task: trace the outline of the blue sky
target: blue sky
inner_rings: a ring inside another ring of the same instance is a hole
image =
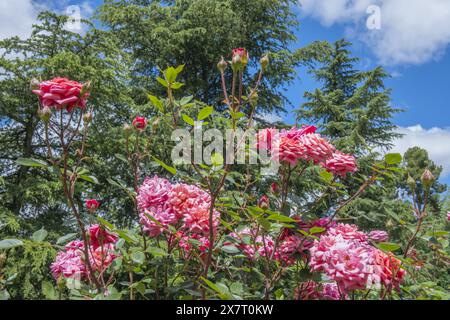
[[[392,105],[407,110],[393,118],[400,132],[406,136],[397,141],[393,151],[404,152],[409,146],[418,145],[428,150],[433,160],[444,167],[444,180],[450,184],[450,48],[450,0],[310,0],[298,0],[299,4],[295,9],[301,24],[300,29],[297,33],[299,41],[293,47],[300,47],[317,40],[335,41],[344,37],[353,43],[352,52],[362,60],[358,67],[362,70],[381,65],[394,76],[387,81],[387,86],[393,89],[392,96]],[[70,5],[79,4],[83,17],[89,16],[102,0],[1,0],[0,5],[0,38],[14,35],[25,36],[29,34],[37,12],[45,7],[62,12]],[[302,104],[304,91],[312,90],[318,86],[303,70],[299,70],[299,77],[288,89],[287,95],[296,106]],[[294,121],[292,113],[287,113],[281,117],[290,124]],[[369,28],[367,24],[369,19],[377,28]]]

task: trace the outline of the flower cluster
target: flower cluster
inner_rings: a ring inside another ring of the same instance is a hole
[[[116,235],[109,232],[99,225],[91,225],[88,230],[89,238],[89,243],[88,247],[89,259],[93,271],[102,272],[107,269],[116,258],[115,247],[114,245],[118,238]],[[51,265],[51,271],[55,279],[62,277],[67,278],[80,279],[88,277],[88,269],[85,262],[84,247],[84,241],[76,240],[69,243],[65,247],[65,251],[62,251],[57,254],[56,259]]]
[[[32,84],[32,92],[39,96],[40,104],[44,107],[54,107],[58,109],[66,109],[69,113],[76,107],[83,109],[86,107],[86,101],[89,96],[88,85],[84,84],[64,78],[56,78],[46,81],[40,83]]]
[[[271,153],[272,157],[276,158],[282,163],[286,163],[292,165],[296,165],[300,159],[307,162],[311,161],[315,164],[319,164],[328,171],[341,177],[345,177],[347,173],[351,173],[357,171],[356,159],[351,155],[345,154],[336,149],[327,139],[316,133],[316,127],[312,126],[303,126],[301,129],[294,127],[289,130],[282,130],[279,132],[274,128],[268,128],[259,131],[257,137],[257,146],[259,150],[263,149]]]
[[[211,198],[208,193],[196,186],[181,183],[175,184],[171,184],[168,180],[155,176],[152,178],[146,178],[144,182],[139,189],[137,199],[138,207],[140,214],[140,220],[148,234],[153,237],[160,235],[168,226],[172,226],[185,233],[204,235],[205,236],[209,234],[209,219]],[[213,227],[214,231],[219,223],[220,213],[214,209],[213,214]]]
[[[388,255],[368,243],[369,236],[365,233],[361,231],[354,225],[339,224],[334,227],[329,229],[319,240],[315,240],[313,245],[310,250],[310,267],[312,271],[324,272],[326,276],[335,281],[343,293],[355,290],[384,286],[389,290],[393,287],[397,287],[402,280],[405,272],[401,267],[401,262],[392,255]]]

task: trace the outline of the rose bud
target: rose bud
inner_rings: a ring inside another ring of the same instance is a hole
[[[38,114],[41,120],[45,122],[46,124],[49,121],[52,114],[51,109],[49,107],[45,106],[44,108],[40,109],[38,109]]]
[[[84,114],[83,117],[83,121],[86,123],[90,123],[92,121],[93,117],[91,113],[89,112],[88,112]]]
[[[133,121],[132,124],[136,129],[140,130],[144,130],[146,128],[147,124],[147,119],[144,117],[137,116]]]
[[[408,186],[412,189],[414,189],[416,185],[416,181],[408,174],[407,182]]]
[[[39,90],[40,88],[40,81],[38,79],[34,78],[30,81],[30,89],[33,90]]]
[[[260,199],[258,203],[258,205],[260,208],[265,210],[269,208],[269,203],[270,205],[269,198],[268,199],[267,195],[263,195]]]
[[[248,63],[249,57],[248,53],[245,48],[235,48],[237,49],[233,49],[232,56],[233,57],[232,59],[233,67],[237,69],[235,70],[239,70],[241,67],[245,67]]]
[[[128,124],[124,124],[123,127],[123,129],[126,135],[129,135],[131,133],[132,129],[132,127]]]
[[[447,213],[447,221],[450,221],[450,211],[448,212]]]
[[[429,189],[435,180],[435,178],[431,172],[427,168],[423,173],[421,177],[421,180],[425,188],[425,189]]]
[[[269,58],[268,54],[264,55],[260,60],[261,68],[264,72],[267,68],[267,65],[268,67],[270,61]]]
[[[87,210],[92,213],[96,211],[100,205],[100,202],[94,199],[89,199],[85,202]]]
[[[271,191],[274,195],[278,195],[279,193],[279,187],[278,183],[274,182],[271,185],[270,189]]]
[[[217,67],[222,74],[227,68],[228,66],[228,63],[224,60],[223,56],[222,56],[220,61],[218,62]]]

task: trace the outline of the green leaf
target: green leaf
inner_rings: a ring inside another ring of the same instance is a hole
[[[177,171],[176,169],[166,164],[162,161],[153,156],[152,157],[155,162],[156,162],[165,169],[171,173],[171,174],[176,175]]]
[[[164,105],[162,101],[158,98],[155,96],[149,94],[148,97],[152,104],[162,113],[164,113]]]
[[[211,164],[216,167],[221,167],[223,165],[224,161],[224,159],[222,155],[216,152],[211,155]]]
[[[77,233],[70,233],[68,234],[63,236],[57,239],[56,243],[57,245],[62,244],[74,239],[77,235]]]
[[[29,158],[18,158],[15,162],[19,165],[30,167],[46,167],[48,166],[46,162],[42,160],[35,159]]]
[[[44,229],[43,228],[33,233],[32,238],[32,240],[36,242],[40,242],[44,241],[48,234],[48,232]]]
[[[174,67],[170,67],[166,69],[164,73],[166,79],[169,84],[171,84],[175,82],[176,80],[177,74]]]
[[[401,248],[400,245],[394,243],[382,242],[378,244],[377,243],[377,247],[384,251],[386,251],[390,252],[395,251]]]
[[[232,254],[239,253],[240,251],[239,249],[232,245],[226,245],[221,248],[222,250],[223,251],[227,253]]]
[[[386,163],[390,165],[398,164],[401,163],[402,159],[402,158],[401,154],[397,153],[388,153],[390,154],[386,154],[384,158]]]
[[[312,234],[321,233],[327,230],[325,229],[327,228],[319,227],[314,227],[310,229],[309,228],[309,233]]]
[[[187,115],[186,114],[182,114],[182,119],[188,124],[192,126],[196,125],[195,124],[195,123],[194,119],[193,119]]]
[[[100,223],[101,225],[105,226],[109,229],[111,230],[114,229],[114,226],[110,223],[101,217],[100,216],[96,216],[96,218]]]
[[[332,181],[334,176],[333,175],[333,174],[329,172],[324,169],[319,171],[319,176],[327,182],[331,182]]]
[[[0,249],[8,249],[20,246],[24,245],[22,244],[24,243],[20,240],[16,239],[5,239],[0,241]]]
[[[156,80],[162,85],[167,88],[168,88],[169,85],[168,85],[167,81],[161,78],[162,77],[157,77]]]
[[[188,96],[184,97],[178,102],[180,106],[182,106],[186,105],[190,102],[191,102],[193,98],[192,94],[191,96]]]
[[[79,178],[86,181],[94,184],[98,184],[98,181],[96,177],[89,175],[79,175]]]
[[[130,256],[133,261],[138,264],[142,264],[144,262],[145,258],[145,254],[141,251],[133,251]]]
[[[146,251],[153,255],[155,257],[162,257],[167,256],[167,252],[164,250],[160,248],[156,247],[148,247]]]
[[[213,110],[214,110],[213,107],[209,106],[205,106],[207,107],[202,108],[199,113],[197,118],[198,118],[199,122],[201,120],[203,120],[212,114]]]
[[[269,218],[266,219],[273,220],[281,222],[295,222],[297,221],[287,216],[279,214],[273,214],[267,217]]]
[[[55,289],[52,284],[48,281],[43,281],[41,285],[42,292],[47,300],[56,300],[57,298],[56,290]]]
[[[115,157],[120,160],[126,163],[128,163],[128,161],[126,157],[122,154],[117,153],[116,155],[115,153]]]
[[[171,87],[173,89],[178,89],[182,87],[183,85],[184,87],[184,84],[179,82],[176,82],[172,84]]]

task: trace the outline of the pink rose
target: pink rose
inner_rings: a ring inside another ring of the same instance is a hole
[[[87,209],[91,212],[95,212],[98,208],[100,206],[100,202],[94,199],[87,199],[85,203]]]
[[[35,94],[39,96],[40,104],[44,107],[54,107],[58,109],[66,109],[69,113],[76,107],[83,109],[86,107],[86,103],[89,93],[87,89],[88,85],[84,84],[64,78],[56,78],[36,84],[36,89],[31,91]]]

